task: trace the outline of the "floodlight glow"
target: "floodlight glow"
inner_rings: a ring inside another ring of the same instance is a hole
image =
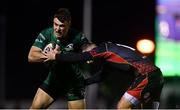
[[[155,46],[154,42],[148,39],[144,39],[137,41],[137,42],[136,46],[138,50],[142,53],[147,54],[149,54],[153,52],[155,48]]]

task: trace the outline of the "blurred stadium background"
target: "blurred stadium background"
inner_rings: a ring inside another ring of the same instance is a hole
[[[179,86],[180,82],[180,26],[180,0],[122,0],[118,1],[116,0],[112,1],[106,0],[25,0],[27,1],[21,0],[17,1],[13,0],[2,0],[0,3],[0,108],[7,108],[11,109],[18,108],[28,108],[31,103],[38,86],[47,75],[46,69],[41,65],[28,63],[27,58],[28,52],[38,33],[43,29],[51,25],[52,25],[52,18],[55,11],[60,7],[68,7],[72,14],[72,26],[84,32],[89,39],[96,43],[99,43],[105,41],[111,41],[129,45],[137,49],[136,45],[139,40],[144,39],[151,40],[154,44],[155,49],[146,55],[150,57],[152,61],[162,69],[165,77],[165,83],[161,97],[160,108],[180,108],[180,90]],[[109,86],[105,85],[95,84],[87,87],[87,108],[112,108],[115,106],[116,102],[123,92],[123,87],[125,89],[130,79],[129,76],[123,76],[115,72],[109,76],[111,80],[107,81]],[[60,99],[53,104],[50,108],[66,108],[66,102]]]

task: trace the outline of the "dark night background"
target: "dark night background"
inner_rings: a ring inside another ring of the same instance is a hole
[[[82,31],[83,27],[83,0],[31,0],[23,1],[9,0],[1,3],[1,14],[6,17],[5,34],[6,36],[4,40],[6,45],[5,72],[5,83],[6,99],[13,99],[17,100],[26,99],[32,99],[34,95],[39,84],[43,81],[47,74],[46,70],[41,70],[45,67],[39,64],[34,64],[28,63],[27,57],[30,48],[35,39],[40,31],[45,28],[52,25],[53,14],[58,8],[63,7],[69,8],[72,14],[72,27],[76,28]],[[112,41],[117,42],[131,46],[135,48],[135,44],[138,39],[144,38],[148,36],[148,38],[154,41],[154,37],[155,33],[154,31],[155,5],[156,4],[155,0],[92,0],[92,42],[99,43],[105,41]]]
[[[27,98],[32,97],[32,95],[35,91],[38,85],[42,80],[41,76],[43,78],[45,73],[39,68],[44,68],[40,65],[36,64],[29,64],[27,60],[28,53],[31,46],[40,31],[45,28],[52,25],[52,18],[55,11],[60,7],[68,7],[72,14],[72,26],[82,31],[82,14],[83,10],[82,6],[83,4],[83,0],[40,0],[18,1],[11,1],[13,0],[5,2],[6,3],[3,12],[6,16],[7,20],[6,43],[6,91],[7,98]],[[115,41],[121,43],[130,45],[135,47],[135,43],[140,36],[146,36],[153,37],[149,39],[154,39],[154,28],[155,6],[155,0],[142,0],[134,1],[130,0],[122,1],[96,0],[92,1],[92,41],[97,43],[109,40],[110,41]]]

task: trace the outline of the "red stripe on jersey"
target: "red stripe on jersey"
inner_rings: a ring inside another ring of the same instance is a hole
[[[127,61],[118,55],[112,52],[105,52],[97,54],[96,52],[92,51],[91,54],[94,58],[99,58],[97,57],[102,58],[103,58],[110,62],[119,63],[129,63]]]
[[[148,78],[147,77],[137,85],[138,86],[132,89],[131,88],[126,92],[129,94],[137,98],[138,99],[142,98],[141,97],[142,92],[147,85],[148,83]]]
[[[129,63],[127,61],[118,55],[114,53],[110,52],[107,52],[112,55],[110,56],[112,57],[108,58],[108,62],[109,61],[116,63]]]

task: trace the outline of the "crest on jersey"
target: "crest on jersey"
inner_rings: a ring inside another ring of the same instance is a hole
[[[84,40],[86,38],[84,33],[83,35],[82,33],[81,40]]]
[[[66,51],[70,51],[74,50],[74,49],[73,45],[74,46],[71,42],[71,44],[68,44],[65,48]]]

